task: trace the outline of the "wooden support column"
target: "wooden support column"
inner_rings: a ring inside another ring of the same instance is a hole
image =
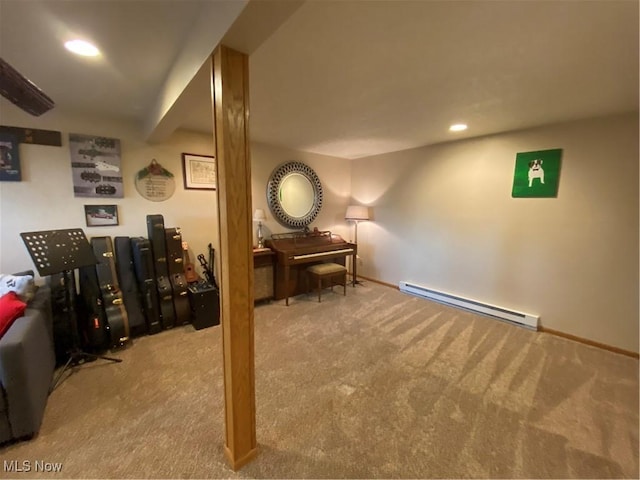
[[[233,470],[239,469],[256,455],[257,449],[255,416],[254,343],[254,319],[253,284],[251,170],[248,125],[249,109],[248,56],[220,45],[213,53],[213,108],[218,182],[217,187],[219,215],[221,278],[221,318],[223,345],[226,437],[224,450]]]

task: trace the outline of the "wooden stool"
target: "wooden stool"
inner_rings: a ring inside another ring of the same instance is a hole
[[[322,280],[328,278],[331,283],[331,288],[333,292],[334,279],[338,278],[342,279],[342,282],[344,290],[343,294],[346,296],[347,270],[345,266],[334,263],[323,263],[310,266],[306,269],[307,273],[307,287],[308,285],[308,276],[315,277],[317,278],[318,297],[318,301],[321,302]],[[307,288],[307,292],[310,290]]]

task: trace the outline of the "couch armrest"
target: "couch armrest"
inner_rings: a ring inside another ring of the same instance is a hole
[[[43,416],[55,366],[55,356],[48,323],[51,321],[49,313],[50,304],[43,298],[44,308],[36,308],[30,304],[23,317],[19,317],[0,340],[0,380],[5,392],[9,421],[14,439],[38,432]],[[39,295],[47,295],[43,290]]]

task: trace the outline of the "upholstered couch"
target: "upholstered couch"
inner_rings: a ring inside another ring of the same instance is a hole
[[[12,322],[0,339],[0,444],[10,441],[29,438],[38,432],[42,421],[55,366],[50,288],[44,284],[27,298],[22,298],[27,305],[23,313]]]

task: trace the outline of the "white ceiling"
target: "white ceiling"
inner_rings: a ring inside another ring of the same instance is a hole
[[[236,30],[233,42],[242,45],[243,32],[262,30],[261,37],[245,50],[250,54],[251,138],[255,141],[345,158],[356,158],[451,140],[601,115],[638,110],[638,1],[340,1],[296,1],[253,0],[242,14],[258,3],[262,8],[290,5],[287,12],[267,26],[266,15],[254,15],[242,31]],[[169,81],[182,74],[184,87],[231,24],[245,4],[241,0],[39,1],[0,0],[0,55],[52,97],[60,109],[135,118],[151,133],[163,114]],[[211,132],[211,119],[207,75],[191,83],[172,108],[181,114],[171,127]],[[70,33],[86,35],[97,43],[105,57],[95,61],[70,56],[61,46]],[[468,131],[455,134],[448,132],[448,125],[457,122],[469,123]]]
[[[60,108],[109,115],[141,118],[151,108],[155,96],[161,87],[187,36],[191,24],[195,21],[203,2],[196,1],[180,2],[180,8],[176,9],[176,1],[167,0],[150,2],[128,1],[97,2],[93,1],[32,1],[0,0],[0,55],[53,99]],[[63,49],[63,42],[77,36],[95,41],[104,55],[97,59],[77,57]]]

